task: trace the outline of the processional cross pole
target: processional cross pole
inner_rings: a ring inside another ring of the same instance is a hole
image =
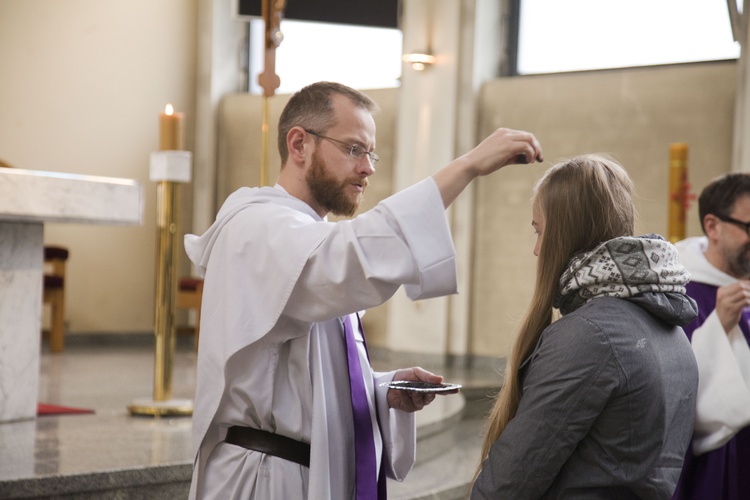
[[[268,182],[269,127],[269,100],[274,94],[280,83],[280,78],[275,72],[275,60],[276,50],[283,39],[283,35],[280,30],[280,24],[285,6],[286,0],[262,0],[262,15],[264,20],[265,32],[264,57],[264,68],[258,79],[259,85],[264,89],[263,96],[262,121],[261,129],[262,135],[260,179],[260,185],[264,187]]]

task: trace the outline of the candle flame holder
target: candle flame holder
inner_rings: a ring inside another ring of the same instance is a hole
[[[173,399],[172,393],[173,383],[173,365],[176,337],[176,331],[174,318],[177,289],[177,228],[178,194],[179,183],[190,182],[191,153],[186,151],[170,150],[151,153],[150,176],[152,181],[157,181],[157,225],[158,229],[156,283],[155,338],[155,358],[153,398],[142,398],[136,400],[127,408],[132,415],[156,416],[190,416],[193,411],[193,401],[188,399]]]

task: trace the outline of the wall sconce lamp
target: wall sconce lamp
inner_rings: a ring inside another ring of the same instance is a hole
[[[411,65],[412,69],[416,71],[423,71],[428,67],[435,63],[436,58],[428,51],[423,52],[417,52],[404,54],[402,58],[403,61]]]

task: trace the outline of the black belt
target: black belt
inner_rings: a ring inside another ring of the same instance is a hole
[[[310,445],[281,435],[248,427],[233,426],[228,428],[225,442],[251,450],[257,451],[275,456],[304,466],[309,468],[310,458]]]

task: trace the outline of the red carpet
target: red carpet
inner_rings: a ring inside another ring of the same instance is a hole
[[[37,415],[40,416],[66,415],[71,414],[91,414],[95,413],[94,410],[82,408],[78,408],[55,405],[39,403],[38,408]]]

